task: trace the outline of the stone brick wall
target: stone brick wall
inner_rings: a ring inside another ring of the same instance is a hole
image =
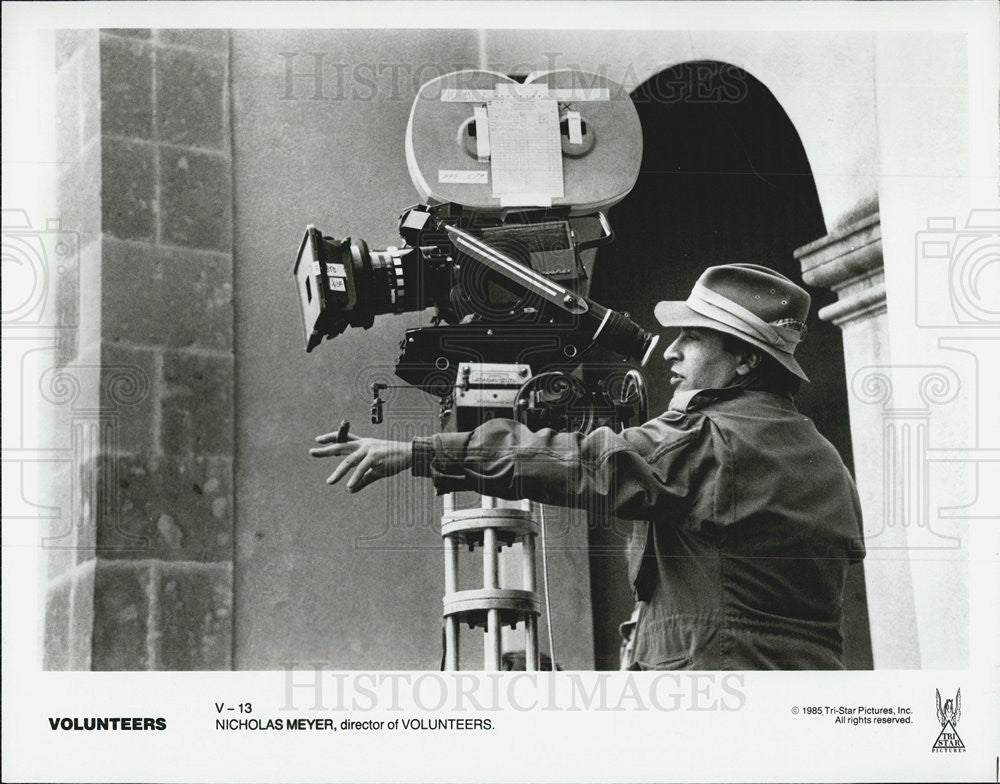
[[[51,406],[54,435],[74,456],[52,475],[52,493],[64,513],[46,546],[47,572],[44,667],[54,669],[228,669],[232,662],[232,618],[234,406],[232,153],[229,114],[229,37],[226,31],[105,30],[61,33],[57,50],[59,209],[62,228],[78,233],[81,245],[78,268],[62,278],[61,309],[79,323],[60,340],[57,365],[43,381],[42,394]]]

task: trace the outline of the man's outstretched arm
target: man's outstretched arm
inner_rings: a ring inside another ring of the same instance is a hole
[[[432,477],[439,492],[468,490],[503,498],[523,498],[564,506],[589,505],[602,499],[601,505],[624,519],[649,519],[653,514],[675,511],[686,501],[703,467],[711,463],[711,440],[702,426],[676,427],[658,419],[619,434],[603,427],[587,436],[543,430],[536,433],[510,420],[493,420],[468,433],[441,434],[408,442],[352,437],[345,443],[335,443],[338,434],[329,433],[316,440],[327,445],[310,450],[316,457],[341,456],[345,458],[328,480],[332,485],[354,468],[347,487],[352,493],[375,481],[412,467],[414,476]]]
[[[340,457],[344,458],[327,480],[327,484],[334,484],[342,478],[353,468],[353,472],[347,483],[347,487],[350,492],[355,492],[379,479],[388,477],[410,468],[412,461],[412,448],[411,443],[347,435],[347,440],[339,443],[338,432],[333,432],[316,437],[316,442],[322,445],[311,449],[310,454],[316,457]]]

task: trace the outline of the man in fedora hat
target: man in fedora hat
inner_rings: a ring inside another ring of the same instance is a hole
[[[795,407],[791,396],[807,378],[793,354],[804,333],[811,298],[801,287],[774,271],[757,265],[735,264],[711,267],[702,274],[686,302],[658,302],[654,312],[661,325],[681,330],[665,352],[674,393],[667,411],[643,425],[617,433],[602,427],[587,435],[544,430],[534,433],[511,420],[492,420],[471,432],[436,435],[406,443],[354,437],[338,444],[336,432],[319,437],[313,456],[346,456],[327,481],[333,484],[353,469],[347,488],[355,492],[380,478],[411,468],[414,476],[431,477],[439,492],[473,490],[486,495],[581,507],[597,498],[619,518],[635,521],[628,552],[630,582],[637,601],[624,666],[637,669],[842,669],[842,596],[848,563],[864,556],[859,502],[854,484],[836,450]]]

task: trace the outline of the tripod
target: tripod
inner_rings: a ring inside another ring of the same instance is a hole
[[[539,670],[538,627],[539,603],[535,590],[535,542],[539,529],[531,514],[529,501],[518,502],[522,508],[497,508],[495,499],[483,497],[483,507],[455,511],[453,495],[445,495],[442,523],[445,561],[445,593],[443,600],[445,639],[445,670],[459,670],[459,630],[462,623],[484,630],[484,670],[497,671],[501,669],[501,627],[523,624],[526,670]],[[483,588],[458,590],[459,556],[462,544],[472,553],[479,546],[482,551]],[[500,587],[499,554],[502,547],[521,543],[522,589]]]

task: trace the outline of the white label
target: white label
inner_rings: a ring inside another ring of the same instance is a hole
[[[545,96],[562,102],[579,101],[608,101],[611,97],[609,88],[561,88],[549,89],[546,84],[525,85],[515,84],[521,91],[506,90],[501,94],[498,90],[482,89],[443,89],[440,98],[441,102],[459,102],[484,103],[502,96],[530,97]]]
[[[464,102],[483,103],[496,97],[494,90],[488,89],[442,89],[440,100],[443,102]]]
[[[442,184],[488,184],[489,180],[489,172],[485,170],[480,171],[468,170],[439,170],[438,175],[438,182]]]
[[[338,291],[346,291],[346,286],[345,279],[341,278],[330,278],[329,283],[331,290]]]
[[[337,263],[327,263],[327,269],[328,275],[342,278],[346,278],[346,272],[343,264]]]
[[[487,106],[489,118],[492,154],[491,161],[493,195],[510,202],[512,197],[530,195],[532,200],[524,205],[536,206],[543,199],[561,198],[564,194],[561,138],[558,105],[555,100],[540,98],[529,100],[509,98],[489,102]],[[519,204],[515,199],[511,206]]]
[[[511,207],[552,207],[552,197],[544,194],[509,194],[500,196],[500,206],[504,208]]]
[[[572,144],[582,144],[582,121],[580,113],[576,111],[568,111],[567,116],[568,132],[569,142]]]
[[[321,274],[321,269],[319,261],[313,261],[311,264],[312,274],[317,276]]]
[[[489,123],[487,110],[485,106],[475,106],[474,113],[477,135],[476,139],[477,147],[477,160],[484,163],[490,159],[490,146]]]
[[[520,99],[549,98],[549,85],[532,83],[523,84],[515,82],[509,83],[498,83],[495,90],[497,98],[507,98],[507,97]]]

